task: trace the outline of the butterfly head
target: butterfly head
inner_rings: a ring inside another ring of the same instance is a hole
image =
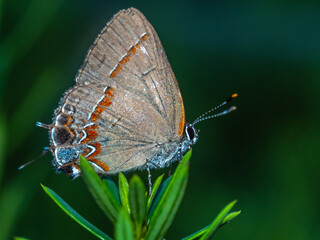
[[[187,123],[185,128],[186,136],[190,144],[190,145],[194,145],[197,142],[198,138],[198,131],[194,128],[193,124]]]

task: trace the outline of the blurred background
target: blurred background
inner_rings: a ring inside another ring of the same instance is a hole
[[[59,99],[66,90],[74,85],[74,78],[96,36],[109,20],[118,10],[133,6],[142,11],[158,32],[178,81],[184,99],[187,120],[191,121],[235,92],[240,95],[232,104],[236,105],[238,110],[226,116],[199,123],[196,128],[201,129],[199,141],[194,147],[191,162],[189,182],[184,200],[166,239],[179,239],[207,225],[225,205],[235,199],[239,200],[234,210],[242,209],[242,214],[215,235],[215,239],[320,239],[320,190],[319,159],[320,113],[318,104],[320,99],[320,1],[244,1],[240,4],[236,1],[179,1],[165,0],[158,4],[153,1],[51,0],[1,0],[0,5],[0,211],[0,239],[10,239],[14,236],[21,236],[33,239],[95,239],[92,235],[75,223],[57,207],[41,189],[40,183],[50,187],[91,222],[107,233],[113,236],[113,227],[97,206],[84,185],[82,179],[72,181],[63,174],[56,174],[51,164],[52,157],[50,153],[21,171],[16,171],[20,165],[37,157],[49,143],[47,130],[35,127],[36,121],[51,123],[54,109],[58,107]],[[154,176],[169,171],[154,171]],[[138,173],[147,182],[146,173]]]

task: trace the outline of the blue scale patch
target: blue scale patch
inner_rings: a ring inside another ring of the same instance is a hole
[[[64,163],[67,163],[78,159],[78,149],[76,148],[60,148],[57,150],[57,154],[56,158],[60,161]]]

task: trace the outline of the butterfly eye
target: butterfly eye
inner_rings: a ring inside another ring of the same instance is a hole
[[[193,140],[193,139],[195,135],[194,130],[192,126],[188,126],[187,129],[188,138],[191,140]]]
[[[186,127],[186,131],[188,139],[189,139],[192,143],[194,139],[196,134],[195,131],[194,127],[191,125],[189,125]]]
[[[197,131],[192,124],[188,123],[186,126],[186,130],[185,128],[187,138],[190,142],[191,145],[195,144],[198,138],[198,133]]]

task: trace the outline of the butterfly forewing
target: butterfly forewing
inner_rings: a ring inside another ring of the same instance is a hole
[[[127,10],[123,10],[118,13],[114,17],[101,32],[88,54],[88,56],[77,78],[77,82],[94,81],[101,81],[108,85],[116,85],[138,95],[137,97],[152,105],[169,123],[167,126],[168,130],[172,130],[172,134],[181,135],[181,123],[179,128],[179,124],[184,117],[183,105],[178,84],[172,71],[164,50],[157,34],[151,25],[141,12],[133,8]]]

